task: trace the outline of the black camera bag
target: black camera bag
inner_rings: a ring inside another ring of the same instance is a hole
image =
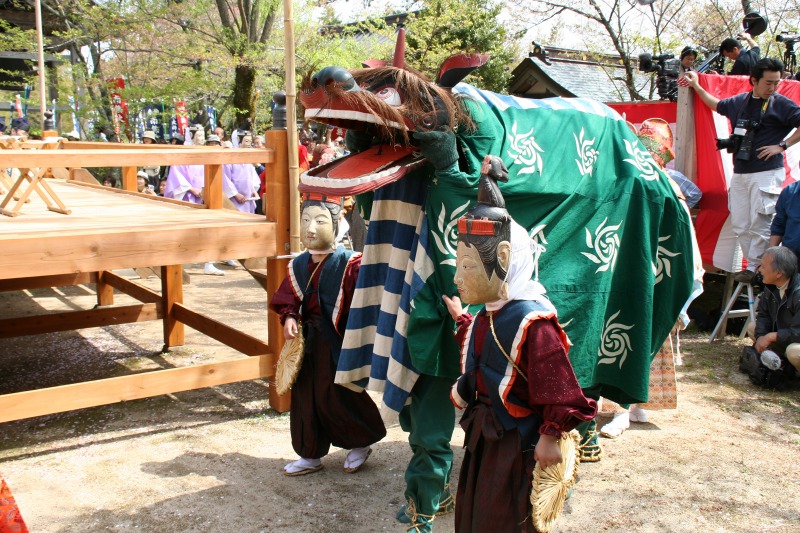
[[[781,390],[785,390],[788,379],[786,368],[786,363],[782,369],[775,371],[771,370],[761,363],[760,356],[754,347],[745,347],[740,357],[739,364],[739,370],[747,374],[753,384],[770,389]]]

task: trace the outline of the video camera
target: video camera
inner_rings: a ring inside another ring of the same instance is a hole
[[[678,88],[677,83],[680,61],[674,58],[674,54],[662,54],[653,56],[649,53],[644,53],[639,55],[639,71],[648,73],[653,72],[657,73],[656,86],[659,97],[666,100],[677,101]]]
[[[738,119],[733,132],[727,139],[716,138],[717,150],[725,149],[729,153],[735,154],[734,159],[742,161],[750,161],[753,156],[753,146],[755,133],[760,125],[757,121],[745,119]]]
[[[776,42],[782,42],[786,44],[794,43],[800,41],[800,35],[792,35],[785,31],[779,33],[776,37]]]

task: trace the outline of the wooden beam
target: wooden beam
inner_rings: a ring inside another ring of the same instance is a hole
[[[115,143],[111,145],[107,142],[93,141],[73,141],[67,140],[62,143],[64,149],[87,150],[106,150],[113,146],[114,149],[135,150],[162,150],[166,148],[194,149],[201,148],[201,146],[193,145],[183,146],[185,145],[174,145],[152,144],[148,145],[133,143]]]
[[[107,271],[102,273],[103,280],[110,286],[144,303],[157,303],[162,301],[162,296],[156,292],[122,277],[112,272]]]
[[[267,258],[267,287],[268,301],[272,298],[286,275],[289,258]],[[269,312],[267,319],[268,321],[268,341],[276,356],[275,363],[285,341],[279,316],[273,312]],[[280,413],[286,412],[290,409],[291,403],[291,394],[278,395],[274,380],[270,380],[269,385],[269,403],[271,408]]]
[[[180,368],[154,371],[119,377],[16,393],[0,395],[0,423],[60,412],[127,401],[223,384],[272,376],[274,363],[272,353],[261,356]]]
[[[179,264],[175,265],[161,266],[162,296],[164,347],[164,351],[174,346],[179,346],[184,344],[184,334],[185,330],[184,325],[175,318],[174,309],[175,305],[183,302],[182,271],[182,266]]]
[[[210,209],[221,209],[223,206],[223,189],[222,184],[223,178],[221,165],[207,165],[205,168],[205,185],[203,191],[203,202],[206,207]]]
[[[25,278],[4,279],[0,280],[0,292],[31,289],[46,288],[65,286],[70,286],[96,283],[97,279],[97,274],[92,271],[87,273],[76,273]]]
[[[275,154],[274,160],[266,165],[266,174],[267,178],[265,191],[264,212],[268,221],[276,222],[276,235],[277,255],[282,255],[290,253],[290,181],[288,167],[288,148],[286,131],[278,130],[267,130],[265,134],[265,141]]]
[[[27,274],[52,275],[68,272],[88,272],[150,266],[156,261],[168,264],[179,264],[208,261],[234,257],[252,257],[261,256],[274,250],[274,224],[264,223],[249,223],[242,219],[242,223],[227,221],[214,226],[200,225],[193,227],[153,229],[143,228],[104,230],[89,234],[62,234],[58,232],[30,235],[10,235],[7,239],[0,236],[3,252],[0,256],[0,279],[23,277]]]
[[[107,279],[112,275],[110,272],[100,271],[97,276],[96,288],[97,302],[98,306],[104,306],[113,305],[114,301],[114,297],[113,286],[107,283]]]
[[[69,181],[73,181],[73,182],[89,184],[97,186],[102,186],[96,178],[87,170],[78,166],[73,168],[69,169]]]
[[[102,190],[108,192],[117,194],[134,196],[147,199],[153,201],[168,203],[198,209],[206,209],[204,205],[191,202],[187,202],[170,198],[161,197],[149,194],[141,193],[137,191],[129,191],[122,189],[108,187],[101,185],[94,180],[94,183],[82,181],[71,181],[65,182],[66,185],[86,187]],[[87,170],[80,168],[72,170],[80,170],[88,174]]]
[[[162,316],[160,304],[148,303],[95,309],[84,311],[73,311],[4,319],[0,320],[0,338],[8,338],[47,333],[138,322],[160,319]]]
[[[137,166],[127,166],[121,168],[122,180],[122,190],[136,192],[138,192],[137,183]]]
[[[697,178],[697,156],[695,136],[694,103],[694,91],[687,87],[678,87],[678,93],[675,144],[675,169],[687,176],[691,181],[696,182]]]
[[[172,307],[172,315],[175,319],[196,330],[248,356],[258,356],[271,352],[270,347],[263,341],[185,307],[181,304],[175,303]]]
[[[177,147],[146,149],[116,149],[116,143],[110,143],[115,147],[101,150],[78,150],[72,149],[50,150],[3,150],[3,166],[12,168],[57,167],[133,167],[149,165],[167,166],[180,164],[184,165],[229,164],[247,163],[254,164],[272,162],[274,155],[270,149],[232,149],[213,147],[201,147],[197,149],[189,149]]]

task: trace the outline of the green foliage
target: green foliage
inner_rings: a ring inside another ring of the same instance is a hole
[[[466,81],[482,88],[498,92],[505,91],[510,73],[509,68],[513,62],[515,49],[506,28],[500,20],[501,6],[491,0],[429,0],[424,3],[423,9],[410,16],[407,25],[407,63],[434,79],[442,62],[448,57],[457,53],[488,53],[491,57],[489,62],[469,76]]]
[[[13,26],[4,20],[0,18],[0,50],[27,51],[36,51],[36,35],[34,30],[24,30],[17,27]]]

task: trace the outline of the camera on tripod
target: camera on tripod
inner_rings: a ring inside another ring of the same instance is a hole
[[[660,98],[665,100],[676,101],[678,92],[677,79],[679,76],[679,69],[680,61],[674,58],[674,54],[662,54],[653,56],[649,53],[644,53],[639,55],[639,71],[648,73],[653,72],[657,73],[656,86],[657,91]]]
[[[733,132],[727,139],[716,139],[717,149],[720,150],[724,149],[729,153],[735,154],[734,159],[742,161],[750,161],[753,156],[753,146],[755,133],[760,124],[756,121],[747,119],[738,119]]]
[[[784,31],[779,33],[776,37],[776,42],[782,42],[786,44],[795,43],[800,41],[800,35],[791,35],[788,31]]]

